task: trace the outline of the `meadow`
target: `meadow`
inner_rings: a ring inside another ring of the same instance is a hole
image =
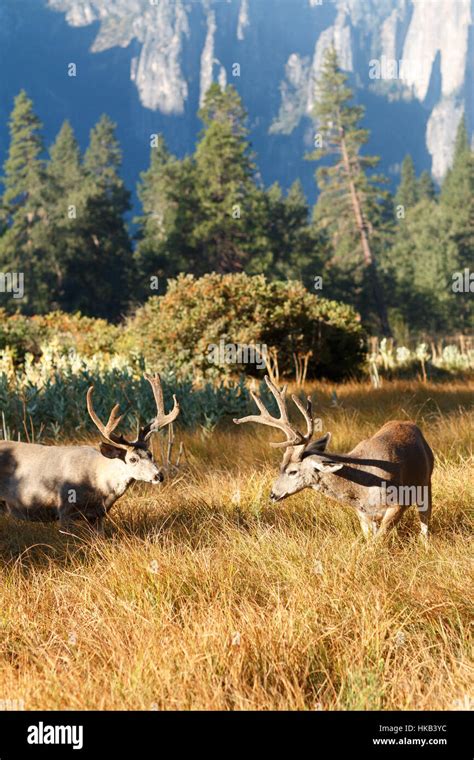
[[[473,705],[472,635],[472,535],[474,408],[474,382],[427,383],[397,380],[373,389],[368,382],[333,385],[315,383],[305,389],[314,393],[315,409],[333,435],[332,451],[347,451],[389,419],[412,419],[420,425],[436,456],[432,529],[428,548],[419,543],[417,513],[409,509],[396,532],[383,541],[365,541],[352,511],[309,490],[273,506],[267,498],[281,455],[266,444],[273,436],[252,426],[220,425],[214,430],[177,431],[187,450],[184,466],[159,489],[136,483],[111,511],[104,538],[60,534],[56,526],[19,522],[0,513],[0,700],[20,700],[26,709],[90,709],[347,710],[464,709]]]

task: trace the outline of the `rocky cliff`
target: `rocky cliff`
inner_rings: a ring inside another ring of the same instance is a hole
[[[462,113],[466,110],[469,124],[474,118],[469,66],[473,64],[472,34],[473,8],[470,0],[296,0],[291,0],[293,25],[297,29],[302,22],[312,27],[313,49],[310,55],[298,48],[298,40],[293,33],[295,47],[282,63],[275,43],[275,71],[267,85],[280,93],[277,113],[262,115],[270,118],[269,133],[291,135],[300,122],[309,117],[314,98],[315,86],[325,48],[332,43],[338,51],[342,67],[353,74],[359,86],[389,99],[417,100],[429,111],[424,136],[427,149],[432,158],[432,174],[439,180],[449,165],[456,128]],[[92,54],[117,46],[126,47],[135,39],[139,44],[138,54],[131,59],[130,77],[137,87],[143,107],[167,114],[184,114],[191,87],[199,87],[200,100],[212,80],[227,81],[230,74],[216,52],[223,41],[231,58],[259,78],[259,50],[253,49],[250,60],[241,61],[245,38],[256,31],[277,43],[281,34],[280,22],[289,13],[284,0],[206,0],[191,2],[187,0],[82,0],[49,0],[49,8],[64,13],[71,26],[82,26],[98,22],[97,35],[91,49]],[[200,45],[199,75],[189,82],[183,64],[188,47]],[[375,61],[380,62],[380,72],[374,71]],[[306,33],[300,45],[306,49]],[[283,76],[277,76],[283,62]]]

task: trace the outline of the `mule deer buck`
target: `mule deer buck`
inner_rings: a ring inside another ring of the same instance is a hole
[[[420,430],[414,423],[403,421],[389,421],[370,438],[361,442],[346,455],[328,453],[327,448],[331,437],[330,433],[312,442],[314,427],[311,398],[307,398],[306,407],[295,394],[292,399],[306,422],[306,431],[303,435],[290,421],[286,404],[286,385],[281,391],[265,376],[266,384],[276,400],[280,416],[272,417],[259,397],[250,393],[261,414],[233,420],[237,424],[253,422],[280,429],[286,435],[286,440],[269,444],[285,449],[279,475],[274,482],[270,497],[275,503],[308,487],[355,508],[365,536],[382,535],[396,525],[407,507],[418,506],[422,538],[427,539],[431,512],[431,478],[434,461],[433,453]]]
[[[163,481],[163,474],[154,460],[149,446],[152,434],[172,423],[178,416],[180,409],[175,395],[173,409],[166,415],[165,410],[160,375],[151,376],[145,375],[153,391],[157,412],[153,421],[140,428],[136,440],[130,441],[115,432],[123,417],[119,412],[119,405],[114,405],[106,425],[100,420],[94,409],[92,400],[93,386],[87,391],[87,409],[91,418],[103,437],[98,449],[90,445],[76,446],[49,446],[29,443],[5,441],[0,442],[0,501],[5,503],[10,514],[20,519],[41,520],[59,520],[61,529],[67,528],[71,521],[83,518],[101,533],[103,526],[103,519],[112,506],[125,492],[134,480],[155,484]]]

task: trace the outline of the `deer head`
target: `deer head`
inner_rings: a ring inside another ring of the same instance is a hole
[[[137,438],[132,441],[128,440],[115,432],[123,417],[119,412],[119,404],[114,406],[105,425],[100,419],[93,408],[92,398],[94,386],[89,387],[87,394],[87,409],[92,420],[105,440],[100,443],[100,451],[103,456],[109,459],[119,459],[124,465],[124,477],[128,476],[132,479],[156,484],[162,482],[164,477],[162,472],[154,460],[150,445],[152,434],[172,423],[177,417],[180,411],[179,405],[175,396],[173,396],[174,405],[171,411],[165,414],[162,388],[159,373],[152,376],[144,374],[145,379],[150,383],[153,392],[157,410],[157,414],[151,422],[140,428]]]
[[[329,433],[315,441],[311,441],[314,430],[314,421],[312,415],[312,401],[308,395],[305,406],[297,395],[292,395],[293,401],[300,412],[306,425],[306,432],[302,433],[290,422],[286,402],[287,385],[280,390],[266,376],[265,381],[276,401],[280,417],[272,417],[260,398],[251,391],[251,396],[260,411],[260,415],[252,415],[233,420],[235,424],[253,422],[280,429],[286,436],[285,440],[278,442],[270,442],[271,446],[285,449],[279,475],[274,482],[270,496],[272,501],[279,501],[307,487],[317,488],[321,477],[328,473],[334,473],[344,465],[331,460],[331,455],[325,453],[331,434]]]

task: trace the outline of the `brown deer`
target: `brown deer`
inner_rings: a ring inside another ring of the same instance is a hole
[[[274,482],[270,497],[275,503],[308,487],[355,508],[365,537],[371,534],[380,536],[396,525],[407,507],[418,506],[422,538],[427,539],[431,512],[431,478],[434,462],[434,456],[420,429],[413,422],[389,421],[370,438],[362,441],[345,456],[326,451],[332,434],[327,434],[312,442],[314,427],[311,397],[307,398],[306,407],[295,394],[292,398],[306,422],[306,433],[302,433],[290,422],[286,402],[286,385],[281,391],[265,376],[266,384],[276,400],[280,417],[271,416],[260,398],[251,392],[252,397],[261,414],[233,420],[237,424],[253,422],[280,429],[286,435],[286,440],[269,444],[285,449],[279,475]]]
[[[20,519],[41,520],[59,520],[61,529],[67,528],[72,521],[83,518],[101,532],[104,518],[112,506],[125,492],[133,481],[141,481],[155,485],[163,481],[163,473],[154,460],[149,446],[152,434],[172,423],[178,416],[180,409],[175,395],[173,409],[167,415],[165,411],[160,376],[152,376],[145,375],[152,388],[157,410],[155,418],[139,430],[136,440],[128,440],[115,432],[123,417],[119,413],[119,405],[114,405],[106,425],[100,420],[92,405],[93,385],[87,391],[87,407],[89,415],[104,438],[98,449],[92,446],[52,446],[10,441],[0,441],[0,501],[5,503],[10,514]]]

